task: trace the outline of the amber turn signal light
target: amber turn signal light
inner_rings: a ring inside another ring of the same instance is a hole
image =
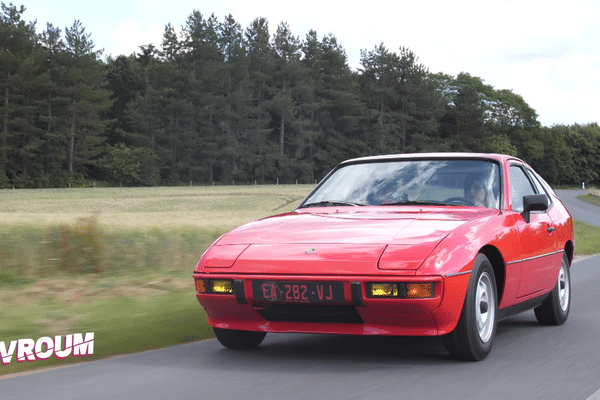
[[[197,279],[195,280],[196,292],[199,293],[206,293],[206,289],[205,282],[203,279]]]
[[[434,293],[434,283],[406,283],[406,296],[409,298],[429,298],[433,297]]]

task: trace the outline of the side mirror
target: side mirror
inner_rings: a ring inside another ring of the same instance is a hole
[[[529,195],[523,197],[523,210],[522,214],[526,222],[529,223],[530,221],[530,211],[546,211],[549,205],[549,201],[546,194],[537,194],[535,195]]]

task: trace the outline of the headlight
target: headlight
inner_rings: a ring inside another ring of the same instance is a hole
[[[371,283],[371,296],[376,297],[397,297],[399,293],[398,288],[398,284],[394,283]]]
[[[233,280],[224,280],[220,279],[216,280],[210,279],[197,279],[195,282],[197,292],[205,294],[234,294],[233,284]]]
[[[400,283],[378,282],[376,283],[371,283],[367,284],[367,297],[374,298],[399,298],[410,299],[433,298],[435,294],[435,286],[433,282],[419,283]]]
[[[233,281],[229,280],[211,280],[211,289],[212,293],[229,294],[233,294]]]

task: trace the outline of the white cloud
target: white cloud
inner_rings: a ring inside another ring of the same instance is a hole
[[[139,50],[139,46],[153,43],[156,47],[160,47],[164,30],[164,26],[156,24],[146,24],[143,28],[138,20],[133,19],[118,23],[117,28],[111,32],[111,41],[110,50],[115,55],[128,55]]]

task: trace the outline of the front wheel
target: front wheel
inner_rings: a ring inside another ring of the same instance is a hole
[[[266,335],[266,332],[248,331],[225,329],[217,328],[213,328],[216,337],[221,344],[226,347],[232,349],[251,349],[257,347],[262,342]]]
[[[476,361],[481,360],[487,356],[491,350],[497,327],[497,291],[495,277],[491,264],[485,254],[478,254],[474,263],[461,315],[457,326],[454,331],[444,337],[444,345],[455,359]]]
[[[556,285],[550,294],[541,305],[534,309],[535,315],[539,323],[543,325],[561,325],[566,321],[570,310],[570,299],[571,295],[570,284],[570,270],[567,256],[564,253]]]

